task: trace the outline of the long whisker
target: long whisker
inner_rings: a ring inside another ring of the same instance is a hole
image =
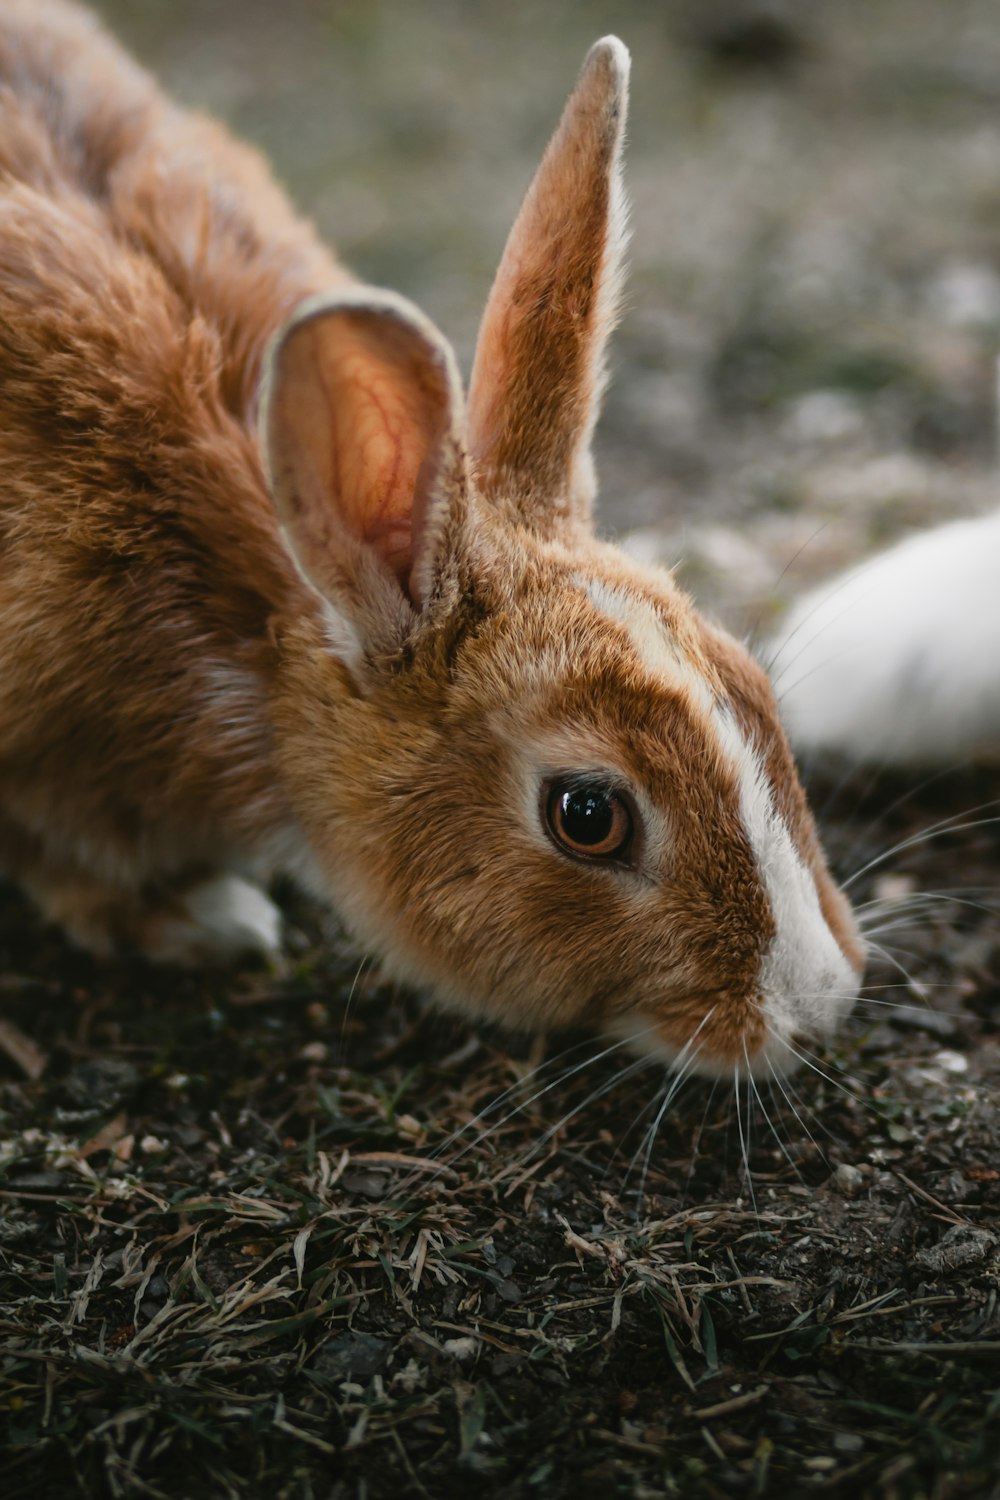
[[[345,1042],[348,1020],[355,994],[365,970],[374,961],[366,954],[361,960],[356,971],[344,1008],[341,1023],[338,1045],[339,1054],[343,1055],[345,1048]]]
[[[713,1080],[697,1131],[691,1145],[690,1158],[682,1203],[687,1202],[687,1194],[690,1188],[700,1150],[701,1139],[704,1134],[710,1110],[718,1090],[720,1080],[717,1076]]]
[[[925,997],[918,994],[913,994],[914,1000],[920,1002],[916,1005],[898,1000],[886,1000],[862,995],[857,1002],[859,1006],[874,1007],[911,1013],[916,1009],[932,1009],[927,1002]],[[913,993],[911,986],[901,985],[898,988],[907,989]],[[943,984],[938,988],[949,988]]]
[[[804,1129],[804,1115],[808,1115],[813,1119],[818,1130],[832,1143],[837,1143],[837,1137],[813,1107],[803,1097],[790,1078],[786,1076],[784,1080],[785,1086],[797,1105],[796,1115]],[[824,1164],[829,1166],[828,1159],[811,1134],[810,1139],[819,1151]]]
[[[801,1174],[779,1133],[776,1126],[769,1113],[752,1073],[748,1069],[748,1082],[752,1087],[758,1105],[764,1116],[765,1120],[771,1131],[780,1150],[791,1167],[797,1178],[801,1181]]]
[[[815,635],[803,645],[799,652],[785,665],[778,677],[771,680],[780,706],[786,696],[799,688],[812,677],[848,655],[850,648],[841,646],[831,651],[790,683],[785,681],[787,674],[807,651],[819,636]],[[846,610],[829,623],[836,624],[843,616]]]
[[[768,1059],[768,1066],[771,1072],[774,1083],[784,1098],[799,1126],[803,1131],[818,1154],[825,1166],[829,1165],[826,1155],[809,1129],[802,1114],[796,1104],[806,1107],[790,1083],[788,1085],[795,1097],[796,1103],[793,1103],[782,1077],[775,1069],[772,1062]]]
[[[872,952],[880,957],[900,974],[915,994],[922,994],[925,987],[924,982],[915,978],[907,969],[903,963],[887,948],[879,943],[870,941],[869,946]]]
[[[829,526],[829,520],[824,520],[816,528],[801,544],[790,557],[768,590],[770,596],[775,596],[778,592],[781,584],[789,572],[812,544]],[[769,675],[780,658],[782,652],[797,632],[796,629],[787,640],[782,642],[772,657],[766,662],[760,656],[761,664]],[[761,622],[759,610],[757,617],[749,631],[749,638],[752,650],[756,648]]]
[[[825,797],[822,810],[823,817],[828,815],[846,788],[858,776],[859,767],[848,759],[843,770]],[[855,800],[857,805],[863,804],[877,783],[881,772],[875,767],[868,774],[863,785],[858,792]],[[853,852],[860,842],[860,838],[854,840],[848,853],[848,858],[853,860]]]
[[[746,1084],[745,1095],[747,1142],[747,1162],[751,1154],[752,1148],[753,1111],[751,1105],[751,1084],[752,1072],[745,1040],[744,1042],[744,1055],[746,1062]],[[748,1177],[751,1188],[751,1194],[753,1197],[752,1178]],[[754,1209],[757,1213],[756,1201],[754,1197]]]
[[[638,1203],[643,1199],[653,1143],[665,1113],[695,1066],[698,1056],[697,1039],[715,1013],[717,1006],[712,1006],[705,1014],[694,1031],[671,1064],[672,1079],[665,1087],[664,1098],[656,1116],[645,1136],[646,1150],[638,1193]],[[642,1142],[630,1161],[626,1176],[626,1181],[642,1147]]]
[[[853,569],[818,599],[814,606],[789,635],[783,640],[767,668],[768,675],[773,677],[773,669],[778,663],[782,655],[800,633],[826,605],[873,566],[878,558],[873,558]],[[828,625],[834,623],[850,610],[847,604],[841,614],[810,636],[791,660],[783,664],[782,675],[789,670],[821,635]]]
[[[784,1044],[791,1053],[827,1083],[830,1084],[854,1102],[863,1106],[867,1106],[867,1101],[861,1096],[832,1076],[824,1071],[815,1055],[796,1048],[787,1038],[782,1038]]]
[[[650,1066],[656,1059],[651,1055],[644,1055],[637,1058],[617,1073],[609,1080],[591,1092],[545,1131],[541,1137],[528,1149],[523,1158],[527,1162],[546,1146],[563,1128],[572,1119],[591,1104],[604,1097],[626,1080]]]
[[[899,897],[879,896],[854,905],[855,915],[864,919],[870,914],[877,915],[881,912],[906,912],[912,909],[947,907],[954,905],[963,906],[987,915],[996,914],[1000,901],[988,899],[991,893],[986,888],[972,887],[957,887],[950,890],[924,890],[911,892]]]
[[[886,917],[883,921],[876,923],[864,930],[864,935],[867,940],[882,938],[897,932],[916,934],[921,928],[922,920],[938,913],[924,913],[912,912],[900,915],[893,919]]]
[[[521,1100],[499,1120],[490,1121],[488,1130],[480,1132],[475,1141],[469,1142],[453,1161],[460,1160],[475,1144],[530,1108],[541,1098],[585,1069],[594,1065],[635,1041],[637,1037],[632,1036],[618,1040],[558,1075],[526,1099]],[[445,1140],[436,1150],[435,1155],[439,1154],[450,1145],[455,1144],[468,1131],[485,1122],[490,1114],[524,1086],[524,1079],[519,1079]],[[543,1069],[538,1068],[526,1077],[536,1077]],[[639,1033],[640,1037],[656,1029],[651,1025],[646,1031]],[[567,1055],[583,1044],[578,1044],[561,1055]]]
[[[492,1112],[498,1109],[513,1095],[519,1092],[533,1079],[539,1078],[547,1069],[554,1068],[559,1062],[584,1048],[591,1049],[596,1038],[588,1037],[564,1049],[553,1058],[545,1058],[535,1067],[520,1075],[498,1095],[494,1097],[470,1119],[443,1138],[428,1155],[428,1159],[437,1160],[469,1131],[484,1123]],[[554,1087],[580,1069],[600,1060],[610,1049],[603,1049],[595,1053],[589,1052],[579,1068],[569,1069],[557,1073],[550,1086]],[[528,1108],[540,1094],[523,1101],[518,1107],[502,1119],[491,1123],[488,1129],[476,1139],[480,1139],[501,1128],[522,1109]],[[455,1159],[460,1161],[464,1151]],[[472,1142],[465,1150],[471,1149]]]
[[[869,861],[843,882],[843,890],[847,889],[864,875],[890,858],[909,849],[952,832],[968,832],[983,827],[995,825],[1000,821],[999,817],[975,818],[970,821],[962,821],[971,815],[998,805],[998,800],[994,799],[965,813],[941,820],[918,833],[899,841]]]
[[[887,806],[880,806],[877,812],[858,830],[845,856],[845,860],[850,860],[854,853],[877,828],[884,827],[892,814],[909,803],[913,803],[919,795],[933,785],[966,769],[969,761],[959,761],[934,771],[917,784],[909,786]],[[882,773],[882,769],[876,766],[861,791],[857,800],[859,805],[865,801]],[[842,786],[850,781],[852,775],[857,768],[849,763],[842,781]],[[968,812],[980,810],[969,808]]]
[[[659,1102],[659,1106],[630,1161],[625,1176],[626,1183],[641,1153],[643,1158],[639,1181],[636,1191],[636,1214],[638,1215],[645,1198],[645,1186],[653,1147],[663,1118],[681,1083],[686,1080],[686,1070],[682,1070],[679,1074],[668,1075],[670,1081],[663,1086],[661,1099],[659,1094],[654,1096]]]
[[[748,1140],[744,1132],[743,1119],[740,1102],[740,1066],[737,1062],[734,1067],[734,1076],[733,1085],[737,1116],[737,1124],[746,1185],[755,1214],[758,1213],[749,1160]],[[746,1058],[746,1045],[744,1041],[744,1054]],[[749,1062],[747,1058],[747,1067],[749,1071]]]
[[[871,991],[912,990],[918,985],[920,990],[948,989],[952,986],[946,981],[927,981],[915,980],[875,981],[867,983],[861,993],[855,997],[855,1003],[890,1004],[901,1004],[906,1002],[878,1000],[867,992]]]

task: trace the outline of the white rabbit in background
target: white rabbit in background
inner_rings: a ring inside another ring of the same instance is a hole
[[[1000,750],[1000,516],[999,512],[940,526],[904,540],[878,556],[839,575],[799,599],[788,612],[767,654],[787,731],[798,752],[832,751],[866,762],[919,766],[995,757]]]

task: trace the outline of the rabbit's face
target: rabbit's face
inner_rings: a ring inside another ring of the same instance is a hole
[[[582,1022],[616,1034],[632,1034],[641,1049],[690,1058],[698,1072],[789,1070],[800,1045],[814,1046],[832,1032],[856,995],[862,952],[848,906],[830,879],[763,673],[733,640],[704,624],[666,576],[634,570],[614,551],[591,544],[575,555],[555,546],[538,549],[529,568],[512,556],[495,559],[486,575],[469,580],[454,613],[418,636],[412,649],[339,714],[336,735],[307,758],[314,770],[321,755],[335,772],[313,843],[328,846],[327,873],[341,906],[393,974],[481,1016],[534,1030]]]
[[[293,554],[327,608],[327,635],[283,700],[286,771],[301,816],[341,910],[395,973],[473,1011],[534,1029],[586,1021],[709,1071],[788,1069],[798,1042],[827,1036],[855,996],[862,953],[847,906],[830,881],[764,675],[733,641],[705,625],[665,575],[645,572],[593,538],[590,438],[598,408],[604,343],[613,317],[623,235],[619,166],[628,60],[621,43],[607,38],[593,48],[509,238],[482,322],[467,407],[454,357],[443,337],[403,299],[364,288],[303,307],[273,346],[261,422],[275,501]]]

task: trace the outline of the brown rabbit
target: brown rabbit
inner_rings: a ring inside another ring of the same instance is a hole
[[[389,971],[470,1012],[541,1030],[581,1020],[712,1072],[793,1067],[798,1038],[823,1039],[853,1003],[862,957],[853,919],[826,866],[765,677],[737,643],[701,619],[667,574],[642,569],[593,535],[591,441],[620,272],[625,217],[619,172],[629,56],[614,37],[593,47],[509,239],[484,317],[466,409],[454,357],[442,335],[405,299],[356,282],[296,219],[258,157],[211,122],[176,110],[87,14],[58,0],[6,0],[0,21],[0,574],[0,862],[76,940],[100,953],[119,945],[186,962],[279,945],[278,913],[256,884],[280,867],[328,898]]]

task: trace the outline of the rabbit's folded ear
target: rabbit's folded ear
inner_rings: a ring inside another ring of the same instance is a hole
[[[507,241],[480,330],[470,391],[470,444],[482,492],[546,535],[589,518],[594,489],[590,442],[602,392],[604,348],[615,319],[626,232],[626,208],[619,167],[626,116],[629,54],[617,37],[606,37],[592,48]]]
[[[262,399],[261,438],[274,501],[291,551],[307,580],[352,623],[364,642],[397,634],[429,600],[450,535],[463,525],[467,501],[463,394],[454,356],[445,339],[415,307],[395,294],[364,287],[305,303],[276,338],[267,358]]]

